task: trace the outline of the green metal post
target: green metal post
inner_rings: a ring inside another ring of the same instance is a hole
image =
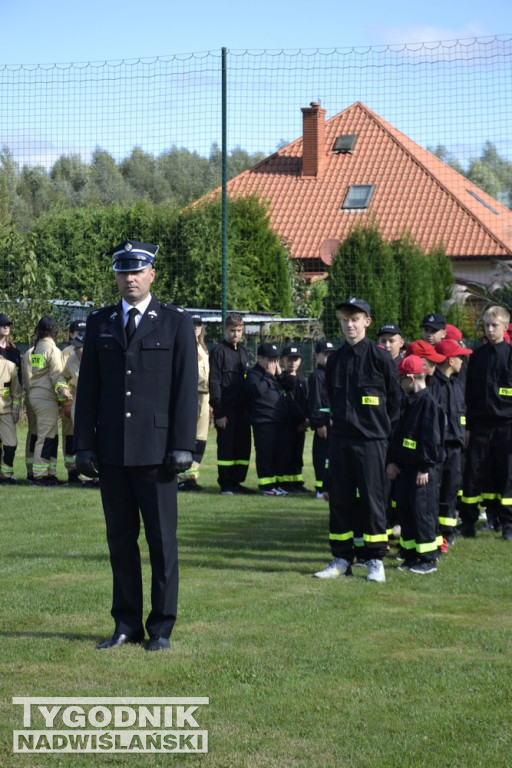
[[[221,300],[222,323],[224,327],[227,314],[227,270],[228,248],[227,217],[227,98],[226,73],[227,49],[223,46],[222,51],[222,155],[222,234],[221,247],[222,269]]]

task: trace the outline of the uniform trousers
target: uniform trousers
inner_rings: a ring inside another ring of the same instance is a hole
[[[281,437],[282,432],[285,426],[283,422],[265,422],[253,424],[253,429],[254,443],[256,458],[256,471],[258,479],[258,485],[260,489],[269,489],[279,484],[283,479],[283,473],[286,457],[286,455],[282,448]]]
[[[457,524],[457,508],[458,494],[462,485],[462,447],[459,442],[449,441],[444,444],[445,452],[445,459],[442,466],[439,496],[439,527],[440,531],[444,536],[452,535]]]
[[[13,475],[13,466],[17,443],[17,437],[16,426],[12,419],[12,413],[0,414],[0,454],[1,458],[0,465],[0,476],[3,478],[11,478]]]
[[[333,556],[343,558],[351,562],[354,555],[354,537],[358,538],[362,535],[366,555],[370,558],[382,559],[386,555],[388,539],[386,527],[386,507],[387,483],[385,469],[385,464],[388,441],[384,439],[372,440],[340,437],[331,432],[329,440],[329,471],[330,545]]]
[[[36,418],[36,427],[37,437],[34,448],[33,465],[33,474],[35,478],[56,475],[57,462],[59,406],[56,397],[42,388],[30,389],[30,402]]]
[[[320,492],[323,488],[324,478],[326,470],[326,464],[328,457],[329,438],[325,439],[319,437],[315,429],[314,433],[312,447],[312,458],[315,477],[315,488]]]
[[[479,425],[471,428],[469,445],[466,454],[463,482],[463,491],[460,507],[460,515],[463,523],[475,523],[478,519],[478,506],[482,493],[491,487],[498,505],[499,518],[504,531],[512,532],[512,424],[509,420],[497,425],[484,427]]]
[[[62,447],[64,462],[67,471],[69,472],[76,469],[75,458],[73,451],[73,421],[71,416],[61,413],[61,425]]]
[[[418,471],[418,466],[407,466],[401,468],[400,473],[396,479],[395,486],[398,520],[401,527],[400,545],[402,549],[406,560],[421,560],[432,561],[437,559],[438,550],[437,533],[437,514],[439,494],[440,465],[428,469],[429,480],[426,485],[418,486],[416,482]]]
[[[37,420],[33,409],[27,396],[25,399],[25,407],[27,422],[27,433],[25,443],[25,461],[27,476],[29,479],[33,474],[33,461],[35,445],[37,440]]]
[[[138,539],[140,531],[140,515],[143,519],[151,566],[151,609],[146,624],[147,634],[169,637],[176,621],[178,589],[178,552],[176,535],[177,525],[177,481],[161,466],[122,466],[102,464],[100,468],[100,488],[106,524],[107,539],[113,576],[113,599],[111,612],[118,632],[130,635],[138,635],[143,630],[143,594],[141,561]]]
[[[229,489],[235,487],[246,479],[249,465],[251,448],[251,432],[248,412],[234,410],[226,413],[227,419],[227,426],[223,429],[217,427],[217,449],[218,483],[222,489]]]
[[[280,441],[281,441],[281,448],[284,454],[284,465],[282,469],[283,482],[285,489],[288,485],[291,487],[299,485],[303,485],[303,456],[305,440],[305,430],[298,431],[296,423],[288,423],[282,426]]]

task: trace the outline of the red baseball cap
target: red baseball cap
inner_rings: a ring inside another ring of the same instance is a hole
[[[429,362],[436,363],[444,362],[446,356],[437,353],[435,348],[428,342],[423,340],[415,340],[417,341],[410,342],[407,348],[405,357],[412,355],[416,355],[429,361]]]
[[[450,324],[446,324],[445,331],[446,329],[446,334],[445,339],[452,339],[459,342],[463,339],[463,335],[459,328],[455,326]]]
[[[398,366],[398,373],[402,376],[412,376],[426,373],[424,359],[414,354],[410,354],[401,360]]]
[[[453,339],[448,339],[446,338],[435,345],[435,351],[447,358],[452,357],[472,354],[472,350],[461,346],[458,342]]]

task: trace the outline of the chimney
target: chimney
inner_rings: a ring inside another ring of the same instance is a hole
[[[302,177],[314,177],[318,178],[322,175],[325,158],[325,120],[326,110],[321,108],[320,102],[311,102],[310,107],[306,108],[301,108],[303,115],[303,140]]]

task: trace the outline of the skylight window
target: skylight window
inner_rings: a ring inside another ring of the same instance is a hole
[[[336,138],[333,149],[333,152],[342,154],[346,154],[348,153],[353,154],[355,145],[358,137],[357,135],[341,135]]]
[[[342,210],[364,210],[368,208],[375,186],[374,184],[359,185],[355,184],[350,186],[342,206]]]
[[[495,214],[495,215],[499,215],[498,211],[497,211],[490,205],[483,200],[480,196],[470,189],[465,190],[472,196],[476,199],[489,210]]]

